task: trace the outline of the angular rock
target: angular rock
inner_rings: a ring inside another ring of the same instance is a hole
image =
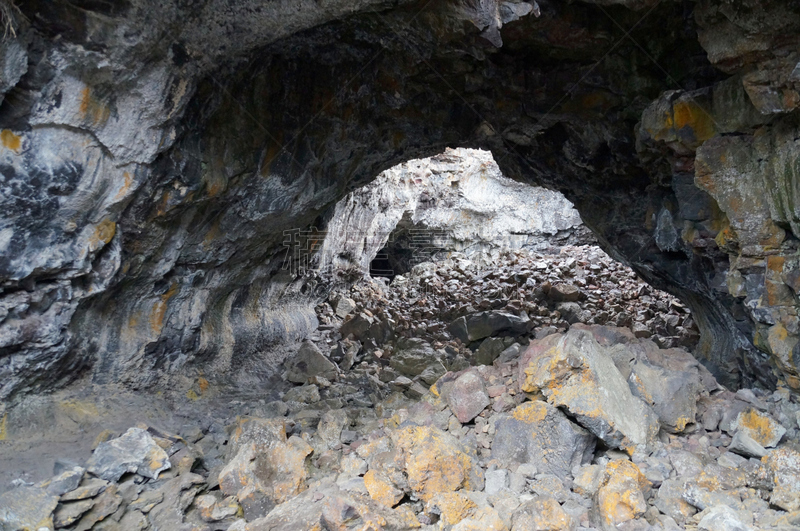
[[[659,488],[656,496],[655,505],[661,512],[671,517],[680,525],[684,525],[688,520],[692,516],[697,512],[696,508],[688,503],[683,498],[683,494],[687,481],[684,479],[668,479],[663,481]]]
[[[466,342],[476,341],[488,337],[496,335],[502,332],[506,335],[514,336],[523,334],[527,332],[530,322],[512,314],[502,311],[487,311],[470,314],[464,317],[464,322],[466,329]],[[451,328],[455,325],[451,323]],[[460,328],[460,324],[455,328]]]
[[[756,441],[751,438],[745,431],[737,431],[734,435],[728,447],[728,451],[733,452],[746,457],[755,457],[760,458],[768,454],[767,453],[766,449]]]
[[[589,331],[574,327],[564,335],[554,335],[532,342],[521,358],[519,379],[521,390],[528,393],[542,393],[552,405],[566,408],[580,424],[613,448],[620,448],[631,454],[637,446],[652,444],[659,428],[657,417],[650,407],[633,395],[627,383],[615,365],[608,348],[601,346]]]
[[[64,471],[55,477],[38,485],[43,488],[50,494],[56,496],[61,496],[78,488],[85,473],[85,469],[78,466],[74,466]]]
[[[309,378],[316,376],[320,376],[329,380],[333,381],[338,378],[338,371],[336,365],[326,358],[315,344],[310,341],[304,341],[295,356],[285,364],[287,372],[286,377],[288,381],[295,383],[304,384],[308,382]]]
[[[426,513],[436,515],[440,517],[440,521],[445,525],[454,525],[470,515],[477,506],[464,492],[443,492],[435,495],[426,503]]]
[[[444,396],[451,411],[462,424],[469,422],[481,413],[491,403],[482,378],[474,371],[468,370],[456,378],[451,387],[449,387]]]
[[[58,507],[53,516],[53,521],[56,528],[68,527],[76,522],[95,505],[95,499],[85,500],[61,503]]]
[[[53,513],[58,503],[58,497],[51,494],[39,487],[19,487],[0,494],[0,530],[26,530],[53,529]]]
[[[94,478],[83,481],[83,485],[61,496],[60,500],[63,502],[68,501],[82,500],[94,497],[101,493],[109,486],[109,482],[98,478]]]
[[[87,472],[107,481],[116,482],[123,474],[132,472],[151,479],[157,479],[160,472],[172,468],[167,454],[155,441],[147,431],[137,428],[131,428],[119,438],[99,444],[87,463]]]
[[[353,312],[356,308],[356,304],[354,300],[350,298],[344,297],[339,297],[333,305],[334,310],[337,316],[343,318]]]
[[[564,511],[561,506],[555,499],[548,497],[540,497],[525,504],[514,514],[512,531],[574,531],[576,527],[576,523],[570,515]]]
[[[316,435],[326,444],[328,448],[332,448],[340,443],[341,434],[344,428],[349,425],[349,421],[346,410],[327,410],[322,416],[318,425]]]
[[[311,384],[293,388],[286,392],[283,397],[283,402],[292,402],[292,401],[310,404],[316,403],[320,401],[320,396],[318,386]]]
[[[591,460],[595,445],[595,439],[587,430],[573,423],[558,409],[542,401],[531,401],[519,405],[511,412],[500,417],[495,424],[495,434],[491,447],[492,458],[504,463],[518,462],[531,464],[540,472],[556,475],[562,479],[569,475],[573,468]]]
[[[227,496],[236,496],[243,508],[246,519],[251,519],[266,515],[274,506],[281,503],[305,490],[307,475],[306,458],[314,450],[299,437],[293,436],[287,439],[283,419],[272,419],[240,418],[229,443],[229,461],[219,474],[220,490]]]
[[[355,340],[360,340],[362,338],[372,325],[374,321],[372,318],[363,313],[359,313],[343,323],[340,329],[341,337],[348,338],[351,334]]]
[[[698,523],[697,529],[700,531],[754,531],[751,527],[742,523],[737,514],[733,509],[725,505],[719,505],[708,510]]]
[[[364,484],[371,498],[378,503],[387,507],[395,507],[404,496],[404,492],[396,488],[391,481],[382,474],[373,470],[369,470],[364,476]]]
[[[800,511],[800,453],[788,448],[779,448],[774,450],[762,461],[772,473],[774,485],[770,499],[770,503],[787,511]]]
[[[406,376],[410,377],[414,377],[423,373],[427,367],[434,363],[438,363],[438,357],[436,352],[429,343],[421,339],[415,338],[409,338],[398,341],[397,349],[392,355],[390,359],[390,364],[393,369]]]
[[[478,464],[474,449],[464,444],[445,432],[431,426],[410,426],[390,433],[397,455],[398,468],[404,471],[410,489],[425,503],[438,493],[455,491],[461,489],[483,491],[484,480],[482,470]]]
[[[233,496],[220,500],[215,496],[210,494],[199,496],[195,499],[194,503],[198,510],[203,521],[208,522],[217,522],[235,516],[239,510],[239,504]]]
[[[643,492],[649,490],[649,483],[639,470],[637,466],[628,460],[611,460],[606,466],[604,479],[601,484],[596,496],[596,505],[603,529],[609,531],[616,531],[619,525],[642,516],[648,507]]]
[[[731,429],[736,430],[745,434],[760,445],[766,448],[776,447],[787,430],[770,416],[752,408],[740,413],[731,425]]]
[[[474,355],[472,361],[473,365],[492,365],[494,361],[498,358],[505,348],[503,340],[500,338],[495,338],[489,337],[483,341]]]

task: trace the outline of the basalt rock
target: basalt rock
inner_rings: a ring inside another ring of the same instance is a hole
[[[293,4],[215,0],[199,6],[181,1],[136,0],[116,2],[21,1],[16,30],[0,43],[2,67],[0,122],[0,401],[46,390],[84,376],[99,384],[118,383],[134,388],[189,387],[201,371],[223,384],[250,385],[274,374],[287,352],[283,345],[308,335],[317,325],[313,304],[325,299],[332,284],[312,273],[323,227],[336,201],[394,164],[459,145],[491,149],[504,176],[564,191],[606,250],[630,264],[646,280],[677,295],[690,306],[703,336],[698,356],[724,385],[775,384],[778,375],[800,390],[796,307],[798,213],[795,185],[798,13],[797,5],[776,0],[748,0],[743,10],[724,0],[702,0],[689,5],[672,2],[502,2],[342,0]]]

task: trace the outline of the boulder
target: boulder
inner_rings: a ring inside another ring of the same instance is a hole
[[[553,302],[573,302],[578,301],[581,297],[581,293],[578,287],[572,284],[560,283],[552,286],[549,291],[548,296]]]
[[[611,460],[606,466],[604,478],[601,483],[596,495],[596,508],[602,528],[607,531],[616,531],[619,525],[642,516],[648,508],[643,491],[649,490],[649,483],[634,463],[624,459]]]
[[[398,469],[403,470],[411,491],[425,503],[438,493],[455,491],[461,489],[481,491],[484,485],[483,472],[477,461],[474,448],[463,443],[449,434],[431,426],[411,426],[391,432],[390,436],[397,454],[395,461]]]
[[[784,427],[770,416],[753,408],[751,408],[740,413],[731,425],[731,428],[745,434],[750,438],[765,448],[771,448],[776,446],[787,431]]]
[[[521,404],[508,414],[501,415],[495,424],[495,434],[491,447],[491,455],[501,463],[509,464],[514,462],[533,464],[539,472],[552,474],[564,479],[574,467],[590,461],[595,447],[595,439],[588,431],[570,421],[562,411],[543,401],[532,401]]]
[[[772,474],[774,485],[770,499],[770,503],[787,511],[800,511],[800,453],[788,448],[779,448],[770,452],[768,456],[762,459]]]
[[[519,377],[521,390],[535,395],[540,393],[554,406],[566,408],[575,420],[612,448],[620,448],[632,454],[637,446],[652,444],[659,429],[658,418],[650,407],[633,395],[627,382],[615,365],[608,348],[601,346],[589,331],[574,327],[565,334],[554,335],[532,342],[520,360]]]
[[[472,359],[472,365],[492,365],[494,361],[498,358],[505,348],[504,341],[500,338],[489,337],[482,341],[482,342]]]
[[[469,314],[452,322],[448,328],[451,334],[460,339],[465,343],[475,341],[499,334],[501,332],[513,336],[526,333],[531,323],[529,321],[504,311],[486,311]]]
[[[455,379],[452,385],[445,387],[444,396],[451,411],[462,424],[469,422],[481,413],[483,409],[490,405],[490,400],[488,395],[482,378],[474,370],[467,370]]]
[[[338,371],[336,365],[324,356],[317,346],[312,341],[304,341],[298,351],[292,359],[286,362],[286,377],[288,381],[300,384],[307,384],[310,377],[319,376],[332,381],[336,380],[338,376]]]
[[[747,457],[753,457],[760,458],[768,454],[767,453],[766,449],[756,441],[751,438],[745,431],[737,431],[734,435],[728,447],[728,451]]]
[[[418,338],[404,338],[398,341],[396,349],[390,359],[390,366],[399,373],[409,377],[414,377],[423,373],[427,367],[435,363],[439,363],[437,353],[428,342]]]
[[[107,481],[116,482],[123,474],[132,472],[151,479],[157,479],[160,472],[170,469],[171,465],[167,454],[155,441],[146,430],[136,428],[131,428],[120,437],[99,444],[86,464],[88,472]]]
[[[430,515],[434,515],[439,516],[441,522],[445,525],[454,525],[470,515],[477,506],[464,492],[442,492],[432,497],[426,504],[426,508],[425,512]]]
[[[39,486],[46,489],[48,493],[57,496],[61,496],[78,488],[85,473],[85,469],[78,466],[72,466],[51,479],[40,484]]]
[[[698,531],[754,531],[751,527],[743,523],[735,511],[731,508],[725,505],[719,505],[708,510],[698,523],[697,527]]]
[[[340,331],[342,338],[347,338],[352,335],[354,339],[358,340],[361,339],[374,322],[374,319],[363,313],[359,313],[343,323],[340,328]]]
[[[0,529],[9,531],[26,530],[53,529],[53,513],[58,503],[58,497],[51,494],[43,488],[23,486],[0,494]]]
[[[566,513],[559,503],[553,498],[544,496],[533,500],[520,507],[514,515],[512,531],[574,531],[576,528],[576,523],[570,515]]]
[[[219,474],[220,489],[225,496],[236,496],[243,509],[246,518],[251,519],[266,515],[272,508],[305,490],[308,473],[306,466],[306,457],[314,451],[302,438],[294,436],[287,439],[283,419],[261,419],[246,417],[239,419],[229,442],[228,461]]]
[[[371,498],[378,503],[387,507],[393,507],[398,504],[404,495],[403,491],[395,487],[392,482],[381,473],[374,470],[369,470],[364,476],[364,484]]]

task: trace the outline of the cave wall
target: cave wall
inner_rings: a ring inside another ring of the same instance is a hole
[[[699,355],[725,384],[774,384],[779,373],[797,390],[796,246],[796,90],[794,70],[800,12],[794,4],[768,0],[676,2],[640,1],[596,2],[461,0],[434,2],[341,1],[263,2],[131,0],[113,3],[56,0],[23,2],[16,35],[0,43],[3,76],[0,93],[0,400],[47,390],[79,377],[137,388],[179,389],[201,375],[220,382],[247,383],[271,372],[285,354],[284,342],[305,335],[316,326],[312,306],[328,289],[322,279],[298,274],[292,245],[314,249],[314,234],[295,237],[291,230],[321,225],[336,201],[393,165],[458,146],[489,148],[505,176],[563,191],[604,248],[657,287],[671,292],[690,304],[703,333]]]

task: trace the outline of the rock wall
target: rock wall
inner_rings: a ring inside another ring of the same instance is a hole
[[[318,267],[322,270],[355,268],[365,273],[370,270],[370,264],[386,246],[393,252],[403,253],[404,262],[392,270],[397,274],[406,273],[414,264],[431,259],[435,254],[456,251],[469,255],[507,249],[548,247],[550,239],[558,236],[563,243],[578,241],[582,226],[579,214],[563,196],[557,192],[523,184],[504,177],[489,152],[469,149],[448,149],[442,154],[426,159],[410,161],[383,172],[371,184],[351,193],[337,204],[327,225],[326,238],[320,249]],[[385,256],[394,265],[395,257]]]
[[[99,383],[179,388],[204,374],[216,381],[252,381],[283,357],[279,341],[303,336],[316,325],[309,301],[327,288],[284,267],[284,230],[319,225],[339,199],[395,164],[458,146],[490,148],[504,176],[563,191],[610,254],[630,265],[648,281],[675,294],[690,305],[703,334],[699,356],[725,385],[774,384],[778,375],[800,388],[794,355],[798,334],[794,281],[797,204],[794,188],[797,89],[795,71],[800,10],[795,4],[772,0],[673,2],[448,1],[392,2],[373,0],[286,3],[218,0],[201,2],[134,0],[110,4],[85,0],[23,1],[15,35],[1,42],[0,132],[0,400],[47,390],[84,375]]]

